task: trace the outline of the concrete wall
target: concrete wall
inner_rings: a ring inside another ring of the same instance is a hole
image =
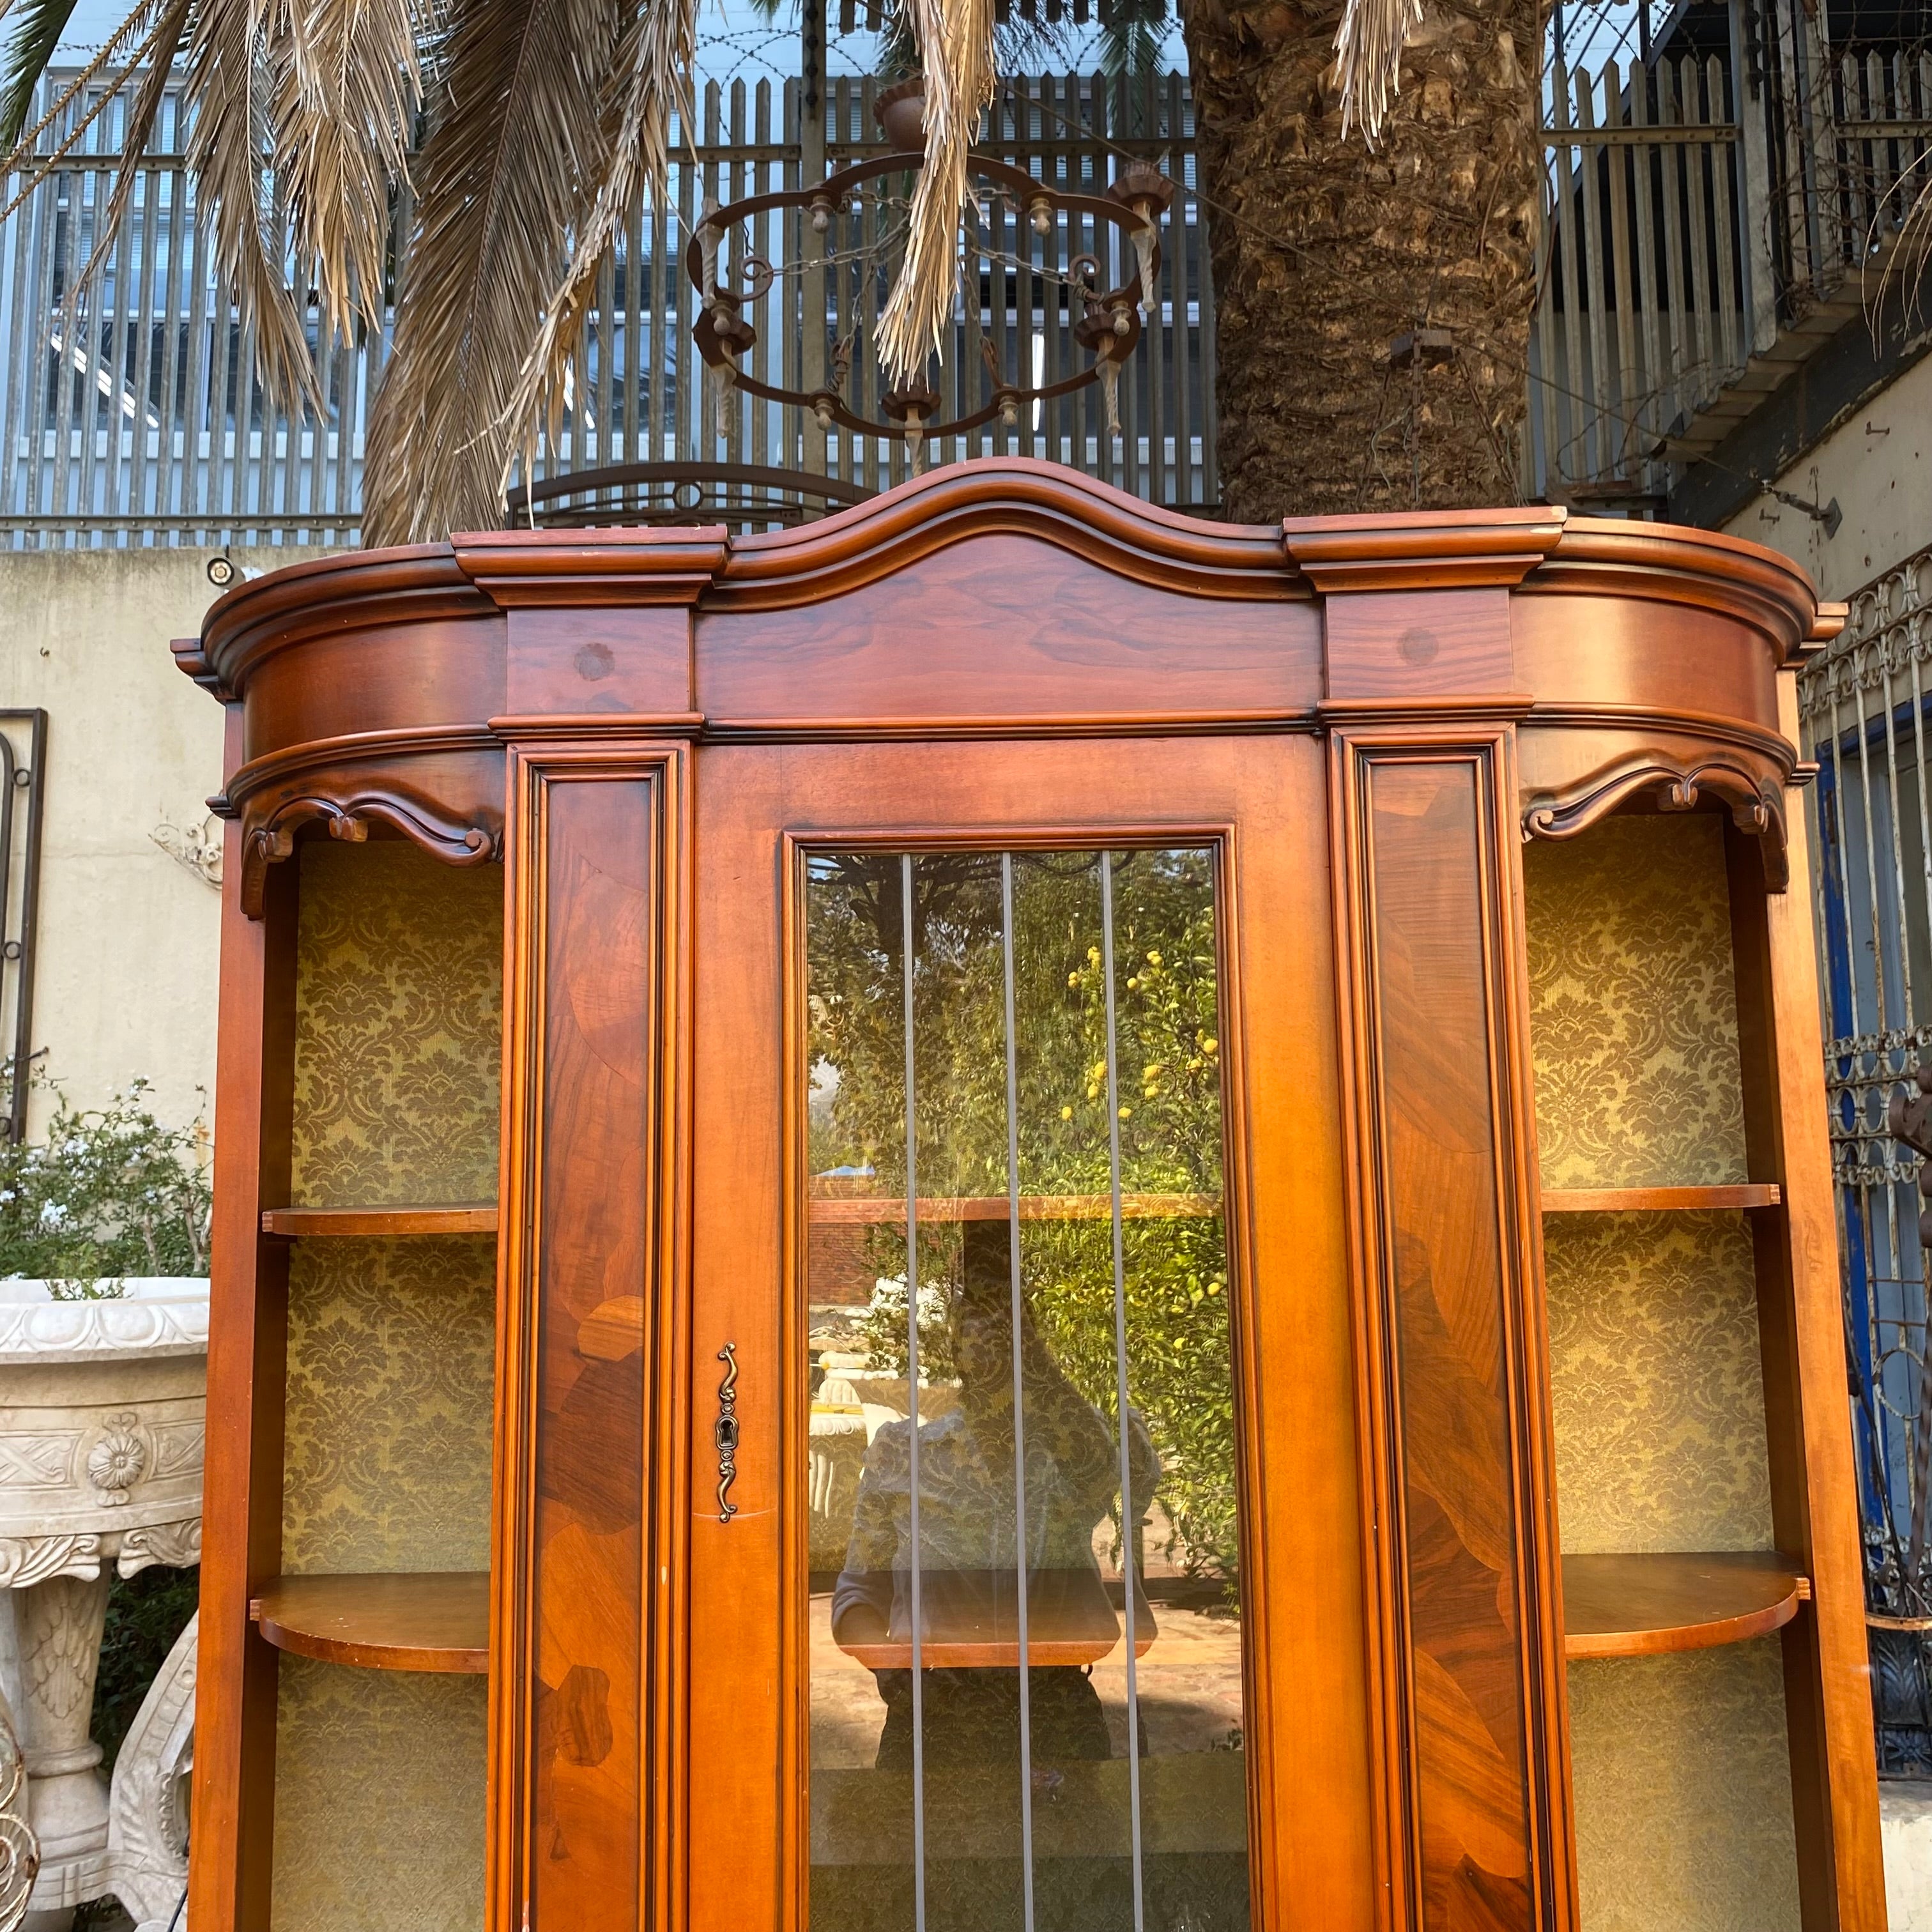
[[[205,800],[220,784],[224,716],[218,704],[174,669],[169,640],[195,632],[217,592],[206,578],[206,549],[155,548],[0,553],[0,706],[45,707],[50,716],[32,1042],[45,1050],[38,1065],[77,1106],[98,1106],[137,1076],[152,1082],[154,1111],[172,1125],[212,1118],[220,898],[206,882],[156,844],[152,835],[166,824],[191,834],[207,815]],[[322,552],[288,548],[233,553],[243,566],[272,568]],[[44,1090],[32,1103],[29,1132],[37,1138],[52,1102]]]
[[[1844,520],[1835,536],[1827,538],[1822,525],[1808,515],[1761,493],[1723,527],[1730,533],[1768,544],[1806,566],[1827,597],[1842,599],[1932,542],[1932,356],[1917,362],[1775,482],[1781,490],[1822,507],[1836,499]]]

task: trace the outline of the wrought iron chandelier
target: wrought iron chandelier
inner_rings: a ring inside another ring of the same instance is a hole
[[[1062,268],[980,247],[980,256],[1064,287],[1076,343],[1093,358],[1087,366],[1048,382],[1004,370],[992,341],[981,338],[987,388],[980,405],[940,420],[941,397],[921,376],[893,384],[880,396],[878,417],[860,413],[850,380],[865,327],[856,308],[830,345],[826,384],[811,390],[790,388],[757,376],[746,366],[758,333],[746,314],[780,274],[802,274],[807,262],[775,264],[754,250],[742,256],[736,275],[721,270],[728,238],[740,226],[776,212],[796,208],[821,238],[866,198],[867,184],[917,173],[923,166],[924,81],[916,77],[884,90],[874,106],[889,151],[849,164],[812,186],[746,196],[722,207],[708,202],[686,248],[686,269],[700,303],[692,334],[716,388],[719,436],[724,437],[734,394],[808,409],[823,430],[839,428],[865,437],[904,439],[916,474],[929,439],[964,434],[997,417],[1009,428],[1018,424],[1021,409],[1098,384],[1103,397],[1107,434],[1119,436],[1119,374],[1141,338],[1142,315],[1154,310],[1162,260],[1158,228],[1174,197],[1174,184],[1156,168],[1139,160],[1124,166],[1103,194],[1068,191],[993,158],[974,154],[968,164],[969,211],[988,227],[991,201],[1003,200],[1048,244],[1064,228],[1070,244],[1083,220],[1094,223],[1096,237],[1118,230],[1122,247],[1071,253]],[[863,271],[880,266],[890,235],[868,249],[826,251],[815,262],[831,271],[857,262]],[[1135,269],[1118,287],[1101,289],[1106,255]]]

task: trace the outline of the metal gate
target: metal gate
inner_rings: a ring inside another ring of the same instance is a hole
[[[1932,1772],[1932,1390],[1928,1386],[1926,1259],[1918,1239],[1920,1160],[1886,1132],[1886,1105],[1932,1046],[1932,796],[1924,781],[1932,701],[1932,548],[1892,570],[1853,599],[1846,629],[1800,674],[1801,734],[1816,766],[1814,872],[1821,956],[1826,1078],[1844,1292],[1846,1342],[1866,1558],[1867,1599],[1881,1771],[1895,1774]]]

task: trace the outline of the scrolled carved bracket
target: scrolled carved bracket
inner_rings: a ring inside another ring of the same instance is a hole
[[[1720,754],[1679,764],[1650,756],[1600,772],[1561,791],[1533,791],[1522,802],[1522,838],[1562,840],[1575,837],[1633,800],[1649,795],[1661,811],[1690,811],[1708,794],[1726,803],[1736,824],[1760,840],[1767,887],[1780,892],[1789,885],[1789,868],[1783,788],[1774,775]]]
[[[501,856],[502,767],[501,748],[424,751],[401,743],[382,747],[387,757],[342,758],[304,770],[273,771],[268,782],[248,783],[246,770],[232,782],[220,806],[242,820],[240,899],[245,916],[259,920],[266,908],[268,868],[292,856],[302,827],[320,823],[333,838],[362,843],[379,824],[404,836],[446,863],[465,867],[490,862]]]

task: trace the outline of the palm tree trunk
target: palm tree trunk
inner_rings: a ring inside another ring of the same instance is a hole
[[[1526,352],[1534,296],[1534,238],[1541,160],[1538,80],[1544,0],[1431,0],[1404,53],[1401,91],[1372,153],[1358,129],[1344,138],[1332,74],[1336,11],[1305,11],[1291,0],[1193,0],[1186,20],[1217,310],[1220,458],[1224,515],[1263,522],[1286,514],[1514,502],[1526,409]]]

